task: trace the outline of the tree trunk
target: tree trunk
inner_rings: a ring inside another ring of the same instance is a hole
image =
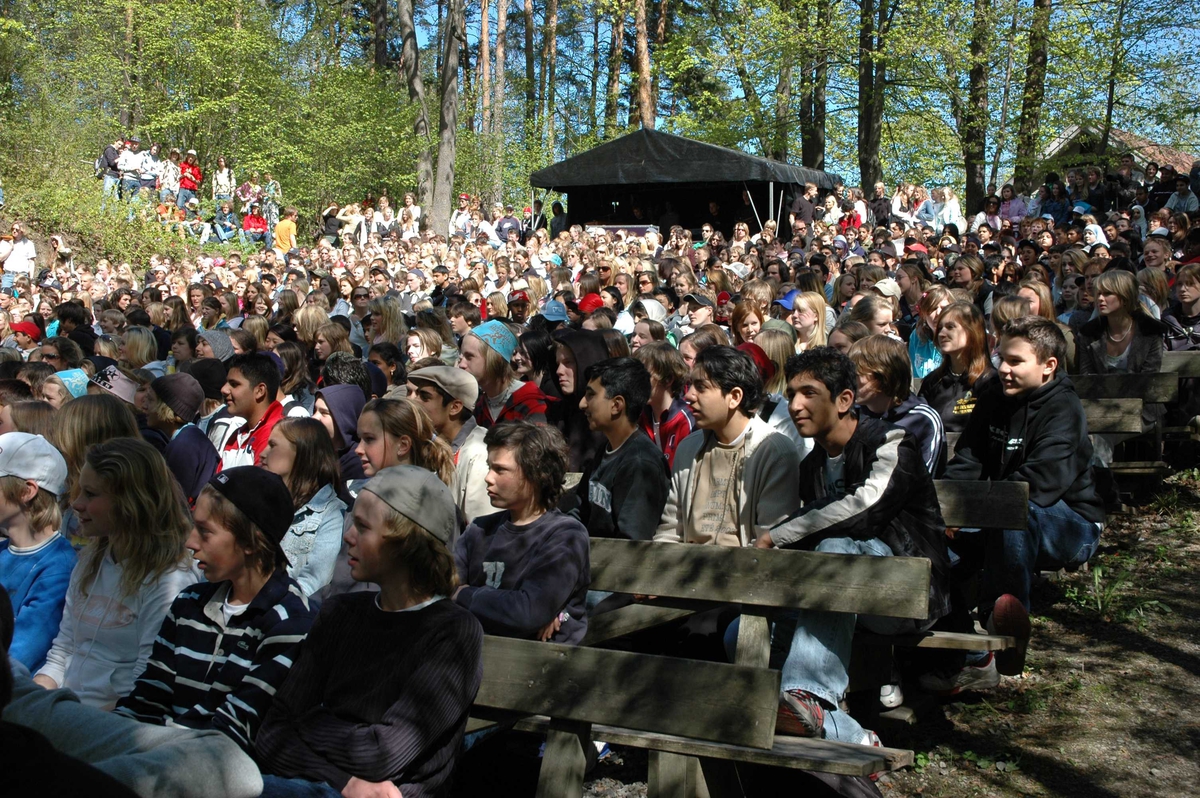
[[[970,67],[968,77],[968,100],[962,114],[961,140],[965,166],[966,180],[965,204],[970,210],[981,208],[986,192],[986,142],[988,122],[988,51],[990,40],[990,0],[974,0],[974,11],[969,49],[970,53]]]
[[[134,20],[134,9],[132,0],[126,0],[124,27],[124,47],[122,53],[122,84],[119,114],[120,124],[124,130],[132,132],[134,122],[132,106],[134,101],[133,94],[134,80],[133,76]]]
[[[457,119],[459,98],[458,91],[459,49],[461,43],[465,42],[464,19],[464,0],[450,0],[445,23],[443,66],[441,74],[441,109],[439,129],[439,142],[430,226],[437,231],[448,231],[454,189],[456,150]]]
[[[490,135],[492,129],[491,108],[490,42],[489,21],[489,0],[481,0],[480,54],[479,65],[480,77],[478,89],[481,98],[482,106],[481,133],[485,136]]]
[[[604,117],[604,139],[613,139],[617,132],[617,117],[619,104],[620,82],[620,71],[622,59],[626,10],[623,1],[619,0],[612,24],[612,37],[609,54],[608,77]]]
[[[601,54],[600,41],[601,15],[598,7],[593,7],[592,52],[592,77],[590,89],[589,115],[590,119],[590,132],[595,136],[598,132],[599,122],[597,112],[598,90],[601,74]]]
[[[524,0],[524,29],[526,85],[525,100],[525,119],[527,128],[530,128],[536,117],[536,87],[534,36],[534,17],[533,0]]]
[[[801,119],[801,158],[803,166],[823,170],[825,157],[826,92],[828,61],[827,50],[824,44],[817,42],[811,61],[806,63],[801,85],[802,98]],[[815,29],[821,31],[827,30],[831,19],[831,11],[827,2],[818,11]],[[806,26],[809,19],[806,12],[805,21]]]
[[[1032,192],[1034,185],[1041,112],[1044,101],[1047,63],[1048,37],[1053,0],[1034,0],[1033,14],[1028,35],[1029,47],[1016,146],[1016,161],[1014,173],[1014,183],[1017,190]]]
[[[388,0],[374,0],[372,7],[373,62],[376,69],[383,71],[388,68]]]
[[[883,107],[886,82],[886,63],[882,52],[885,32],[879,23],[884,17],[886,0],[861,0],[859,27],[858,102],[858,130],[857,139],[861,186],[866,187],[882,180],[882,169],[879,152],[881,142]]]
[[[770,150],[767,154],[771,159],[786,162],[788,155],[788,134],[790,125],[791,94],[793,66],[791,52],[786,49],[781,54],[782,61],[777,79],[775,94],[775,109],[774,130]],[[779,0],[780,9],[787,15],[790,11],[790,0]]]
[[[492,114],[492,136],[491,149],[493,160],[492,172],[494,184],[493,197],[498,200],[503,200],[504,169],[505,161],[505,117],[506,65],[505,67],[507,22],[509,0],[497,0],[497,17],[495,55],[494,98]]]
[[[553,149],[554,143],[555,125],[554,121],[555,105],[557,44],[558,0],[547,0],[543,65],[543,86],[540,100],[543,110],[541,117],[545,126],[545,142]]]
[[[638,74],[637,91],[637,103],[640,121],[643,128],[655,129],[655,112],[652,85],[647,25],[646,0],[635,0],[636,60]]]
[[[417,115],[414,124],[414,131],[420,148],[417,155],[417,185],[418,203],[424,208],[429,206],[433,199],[433,171],[430,144],[430,126],[424,85],[420,70],[419,54],[413,16],[413,0],[398,0],[397,26],[402,39],[401,63],[407,81],[410,101],[416,105]],[[445,224],[439,228],[431,228],[440,233],[448,229],[448,215]]]
[[[1102,158],[1107,154],[1113,124],[1113,115],[1115,103],[1115,93],[1118,71],[1124,58],[1125,44],[1123,38],[1124,19],[1127,9],[1127,0],[1119,0],[1112,38],[1114,43],[1110,69],[1107,84],[1107,91],[1104,123],[1100,139],[1094,153]]]
[[[668,14],[668,0],[660,0],[657,15],[654,42],[657,50],[661,52],[661,48],[665,45],[668,23],[669,19]],[[659,91],[659,76],[657,70],[653,76],[652,83],[653,101],[657,110]]]
[[[996,184],[998,179],[998,171],[1003,149],[1007,142],[1009,100],[1010,96],[1012,73],[1014,65],[1014,53],[1019,20],[1020,7],[1019,2],[1014,2],[1012,19],[1008,41],[1008,50],[998,129],[989,179],[989,183]]]

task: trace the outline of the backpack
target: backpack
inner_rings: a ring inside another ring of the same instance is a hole
[[[94,160],[94,177],[97,179],[103,179],[107,170],[107,164],[103,153]]]

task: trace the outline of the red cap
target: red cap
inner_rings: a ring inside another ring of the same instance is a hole
[[[918,243],[914,243],[907,246],[907,250],[910,252],[917,252],[925,254],[929,254],[927,248],[923,245]]]
[[[463,193],[459,195],[459,199],[465,200],[469,200],[470,198],[469,194],[465,193]]]
[[[532,213],[532,209],[530,207],[526,206],[523,210],[524,213],[529,214],[527,213]]]
[[[511,293],[508,298],[509,303],[519,301],[530,302],[529,297],[527,292],[523,290],[516,290]]]
[[[729,302],[731,298],[731,294],[727,291],[723,291],[718,294],[717,300],[717,304],[721,305],[725,304]]]
[[[592,293],[586,295],[579,300],[578,307],[581,313],[590,314],[594,312],[603,306],[603,300],[599,294]]]
[[[776,372],[776,365],[760,346],[752,342],[746,342],[737,346],[736,349],[747,354],[754,362],[763,377],[764,382],[768,381],[773,378]]]
[[[10,324],[10,328],[14,333],[18,332],[26,334],[36,342],[41,339],[42,333],[38,326],[32,322],[23,321]]]

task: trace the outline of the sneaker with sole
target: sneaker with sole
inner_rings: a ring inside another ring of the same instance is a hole
[[[777,713],[776,734],[813,738],[824,738],[825,734],[823,726],[825,711],[817,697],[803,690],[789,690],[782,693]]]
[[[900,683],[882,685],[880,689],[880,702],[882,706],[888,709],[893,709],[901,706],[904,702],[904,697]]]
[[[1016,641],[1016,647],[996,652],[996,666],[999,673],[1008,676],[1020,676],[1023,671],[1031,633],[1031,624],[1028,612],[1022,603],[1012,594],[1004,594],[997,599],[987,625],[988,633],[1013,637]]]
[[[1000,675],[997,669],[994,656],[990,651],[987,658],[976,665],[969,665],[958,671],[946,674],[932,673],[923,674],[919,680],[921,687],[934,695],[951,696],[970,690],[987,690],[997,687],[1000,681]]]

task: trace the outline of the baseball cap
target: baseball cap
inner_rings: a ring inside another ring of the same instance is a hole
[[[109,366],[92,377],[90,381],[107,392],[131,405],[134,403],[138,384],[122,373],[117,366]]]
[[[462,401],[465,408],[470,411],[474,411],[479,394],[479,387],[475,378],[464,370],[448,366],[431,366],[415,370],[408,374],[408,380],[414,382],[425,382],[433,384],[455,399]]]
[[[682,301],[686,303],[693,303],[712,308],[716,306],[713,300],[701,294],[689,293],[684,296]]]
[[[287,558],[282,548],[281,541],[288,532],[294,516],[294,506],[291,494],[282,478],[264,468],[256,466],[241,466],[223,470],[212,478],[208,483],[232,503],[255,524],[274,545],[277,552],[286,562]]]
[[[470,198],[469,194],[465,193],[461,193],[459,196],[460,201],[461,200],[469,200]]]
[[[795,302],[802,292],[797,289],[793,289],[775,302],[774,304],[778,304],[788,310],[793,310]]]
[[[515,290],[509,295],[508,300],[509,303],[517,302],[519,301],[528,303],[530,301],[528,294],[525,290]]]
[[[749,356],[762,376],[765,383],[773,378],[777,370],[776,364],[770,358],[760,346],[752,342],[745,342],[735,347],[735,348]]]
[[[40,340],[42,336],[40,328],[32,322],[22,321],[10,324],[11,331],[15,333],[20,332],[26,334],[36,342]]]
[[[457,530],[457,507],[449,489],[432,471],[412,465],[398,465],[381,470],[364,485],[362,490],[373,493],[396,511],[427,531],[443,543],[448,544]]]
[[[0,435],[0,476],[10,476],[33,481],[38,487],[58,496],[66,491],[68,474],[65,460],[59,451],[42,436],[21,432],[11,432]]]
[[[1086,203],[1076,203],[1072,208],[1072,213],[1077,213],[1081,215],[1085,214],[1089,212],[1092,207]]]
[[[548,321],[559,322],[564,322],[568,321],[568,317],[565,305],[561,302],[556,300],[550,300],[545,303],[542,309],[541,315]]]
[[[873,289],[883,296],[897,298],[901,296],[902,292],[896,280],[890,277],[886,277],[878,281],[873,285]]]

